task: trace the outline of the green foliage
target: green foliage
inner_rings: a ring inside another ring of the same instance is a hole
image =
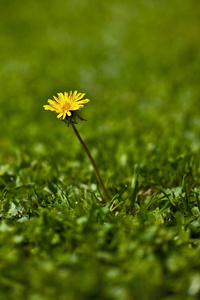
[[[185,1],[131,0],[91,1],[64,0],[8,1],[2,0],[1,5],[2,16],[0,78],[1,82],[0,149],[0,300],[25,299],[32,300],[88,300],[92,299],[119,300],[148,299],[181,300],[198,300],[200,295],[200,166],[200,104],[199,100],[200,46],[199,32],[200,4],[197,0]],[[80,114],[89,121],[78,124],[79,130],[92,153],[112,197],[111,201],[105,205],[102,193],[89,162],[71,129],[57,119],[55,114],[44,111],[42,105],[55,94],[67,90],[83,91],[91,101]]]

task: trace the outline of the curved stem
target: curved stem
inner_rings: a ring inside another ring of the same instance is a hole
[[[105,196],[107,202],[108,201],[110,200],[110,197],[107,190],[104,185],[99,173],[98,169],[94,160],[90,152],[80,135],[77,129],[74,124],[75,123],[71,123],[71,124],[76,135],[78,139],[82,145],[85,151],[88,156],[93,167],[97,178],[101,188]]]

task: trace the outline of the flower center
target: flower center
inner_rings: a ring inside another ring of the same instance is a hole
[[[66,102],[63,106],[62,108],[64,112],[65,111],[68,110],[66,111],[70,110],[71,106],[69,102]]]

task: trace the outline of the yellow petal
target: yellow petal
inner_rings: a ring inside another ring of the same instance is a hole
[[[60,107],[60,105],[52,100],[50,100],[48,101],[50,105],[54,110],[58,110]]]
[[[77,91],[74,91],[73,96],[75,97],[77,95]]]
[[[53,100],[49,99],[48,102],[49,104],[57,107],[61,105]]]
[[[60,103],[60,100],[55,96],[52,97],[54,98],[56,102]]]
[[[45,110],[49,110],[54,111],[54,109],[49,105],[45,105],[43,106]]]
[[[58,97],[60,101],[60,102],[64,102],[64,95],[61,93],[57,93]]]
[[[87,103],[91,100],[87,99],[84,99],[77,102],[81,104],[82,103]]]
[[[85,93],[82,94],[80,93],[76,96],[76,100],[78,100],[82,99],[85,95]]]
[[[61,98],[63,97],[63,93],[57,93],[58,97]]]
[[[60,113],[57,117],[57,118],[61,118],[63,114],[64,113]]]
[[[82,95],[82,93],[78,93],[77,96],[78,97]],[[85,95],[85,94],[84,93],[84,95]]]
[[[66,98],[68,98],[68,92],[64,92],[65,99]]]
[[[70,116],[71,116],[71,112],[69,111],[67,111],[67,115]]]

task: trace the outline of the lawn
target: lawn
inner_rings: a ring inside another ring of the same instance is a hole
[[[200,2],[196,0],[128,0],[92,1],[62,0],[8,1],[2,0],[1,11],[0,112],[0,300],[158,300],[198,300],[200,296],[200,92],[199,80],[200,68]],[[71,127],[56,118],[56,113],[44,110],[43,106],[59,92],[75,90],[82,93],[91,100],[79,113],[87,121],[78,121],[77,128],[95,160],[102,178],[111,198],[106,201],[89,160]]]

